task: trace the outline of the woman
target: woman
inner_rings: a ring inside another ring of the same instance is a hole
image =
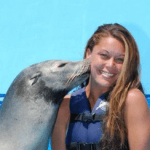
[[[118,24],[106,24],[99,27],[88,41],[85,51],[84,58],[87,58],[91,60],[91,74],[85,86],[72,94],[65,96],[59,110],[52,137],[52,150],[64,150],[68,149],[76,150],[80,149],[81,150],[103,149],[104,150],[109,149],[116,150],[114,149],[146,150],[150,149],[150,120],[149,109],[140,82],[139,63],[140,65],[138,48],[134,39],[127,29]]]

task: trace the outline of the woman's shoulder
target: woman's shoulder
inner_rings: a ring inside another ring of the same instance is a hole
[[[130,89],[127,95],[127,97],[125,103],[125,109],[129,110],[129,113],[131,109],[132,111],[133,113],[133,109],[137,112],[143,113],[141,112],[147,110],[149,110],[147,101],[144,94],[138,89],[136,88],[132,89]]]
[[[59,125],[65,124],[65,125],[69,122],[70,114],[69,104],[70,102],[70,96],[72,95],[66,95],[63,99],[62,103],[60,105],[57,117],[56,124]]]
[[[127,95],[127,97],[125,103],[125,118],[131,122],[135,122],[140,120],[140,121],[144,120],[143,121],[148,118],[149,118],[149,109],[147,101],[144,94],[138,89],[134,88],[136,89],[130,89]]]
[[[65,103],[69,104],[70,102],[71,97],[73,97],[78,95],[83,92],[81,91],[84,91],[83,88],[81,88],[77,90],[72,92],[71,93],[66,95],[65,97],[64,95],[63,102],[61,103],[67,104]]]
[[[145,96],[139,89],[135,88],[131,89],[130,89],[127,95],[126,101],[126,105],[136,105],[134,104],[138,105],[142,105],[146,104],[147,106],[147,102]]]
[[[64,96],[63,100],[61,104],[61,107],[69,107],[69,106],[71,95],[70,94],[65,96]]]
[[[64,99],[65,100],[69,100],[71,98],[71,94],[69,94],[65,96]]]

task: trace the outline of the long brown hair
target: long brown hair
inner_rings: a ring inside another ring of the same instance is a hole
[[[101,26],[98,27],[98,28],[89,40],[85,48],[84,59],[86,56],[87,49],[93,50],[93,47],[99,43],[101,38],[111,36],[115,38],[120,41],[123,45],[125,49],[125,56],[123,64],[122,70],[113,88],[109,91],[109,95],[107,99],[109,103],[109,108],[106,113],[103,123],[103,135],[100,143],[102,146],[101,150],[102,148],[103,150],[110,149],[115,150],[122,149],[125,147],[127,139],[127,129],[125,125],[124,112],[125,102],[128,92],[131,88],[137,88],[141,90],[143,93],[143,89],[142,86],[140,82],[140,72],[139,67],[140,64],[139,53],[137,45],[133,37],[127,29],[120,25],[116,23],[114,24],[105,24]]]

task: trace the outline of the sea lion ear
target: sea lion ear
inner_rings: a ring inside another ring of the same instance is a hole
[[[32,85],[36,83],[38,79],[42,74],[41,72],[36,72],[35,75],[34,73],[30,79],[31,80],[33,80]]]

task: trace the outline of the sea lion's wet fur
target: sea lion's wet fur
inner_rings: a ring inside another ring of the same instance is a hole
[[[33,65],[27,68],[20,73],[15,79],[11,85],[7,93],[0,110],[0,150],[47,150],[48,146],[49,138],[51,135],[54,123],[56,119],[59,106],[62,101],[64,96],[73,88],[80,84],[89,77],[89,60],[84,60],[80,62],[73,62],[59,61],[53,60],[55,61],[48,61]]]

